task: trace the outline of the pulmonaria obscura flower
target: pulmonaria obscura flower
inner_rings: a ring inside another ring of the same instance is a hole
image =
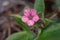
[[[35,22],[36,22],[40,19],[39,18],[37,14],[35,9],[25,9],[24,12],[24,16],[22,16],[22,21],[28,24],[28,26],[33,26]]]

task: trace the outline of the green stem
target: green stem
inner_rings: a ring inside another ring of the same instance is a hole
[[[38,32],[37,37],[33,40],[38,40],[38,38],[39,38],[41,33],[41,29],[39,29]]]

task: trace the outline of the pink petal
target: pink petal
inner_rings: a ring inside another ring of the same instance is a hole
[[[33,26],[34,25],[34,21],[30,20],[27,22],[28,26]]]
[[[28,17],[24,16],[23,15],[22,20],[24,22],[26,22],[30,19]]]
[[[31,9],[31,15],[34,16],[36,15],[36,10],[35,9]]]
[[[36,22],[40,19],[39,18],[38,15],[35,15],[32,20]]]
[[[24,12],[25,17],[26,16],[30,16],[30,13],[29,15],[30,11],[29,9],[25,9]]]

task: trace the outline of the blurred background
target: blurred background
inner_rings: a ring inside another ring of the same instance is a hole
[[[0,40],[5,40],[5,38],[6,38],[13,33],[22,31],[22,28],[16,23],[14,19],[11,15],[15,14],[24,15],[22,14],[24,9],[29,7],[32,8],[33,8],[35,0],[0,0]],[[52,16],[53,15],[54,15],[60,18],[60,9],[57,8],[56,4],[56,0],[44,0],[45,4],[45,17],[48,18]]]

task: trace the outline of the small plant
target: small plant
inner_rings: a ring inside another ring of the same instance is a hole
[[[28,24],[28,26],[33,26],[35,22],[37,22],[39,19],[38,15],[36,14],[36,10],[32,9],[27,9],[25,10],[24,11],[24,16],[22,17],[22,21]]]
[[[44,18],[44,13],[45,7],[44,0],[35,0],[34,8],[32,9],[33,8],[25,9],[24,11],[24,15],[23,16],[19,15],[13,15],[14,18],[18,24],[22,27],[23,31],[22,32],[18,32],[13,34],[9,36],[6,40],[60,40],[60,20],[59,22],[60,19],[58,17],[54,16],[54,17],[50,19],[48,18]],[[60,4],[59,2],[58,4],[59,0],[57,0],[57,4],[59,8],[60,7],[59,4]],[[38,13],[39,15],[42,14],[39,18]]]

